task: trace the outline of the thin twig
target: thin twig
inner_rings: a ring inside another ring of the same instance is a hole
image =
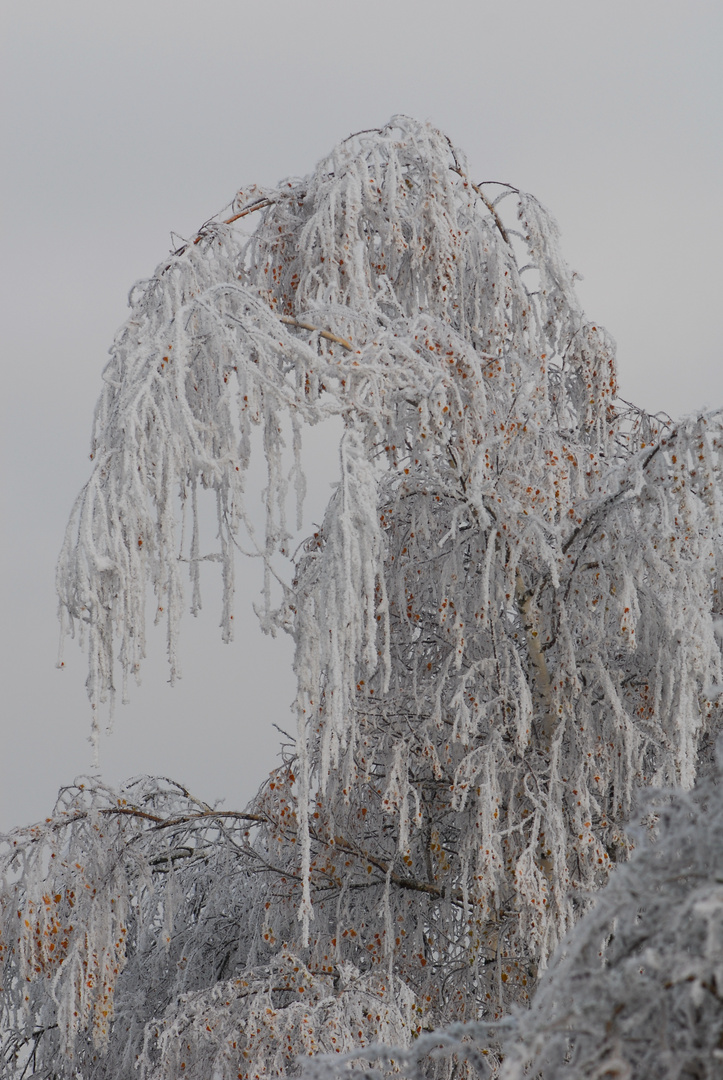
[[[510,244],[509,237],[506,230],[492,201],[488,199],[480,187],[470,180],[460,168],[453,167],[453,171],[457,173],[468,183],[483,202],[492,216],[498,229],[504,240],[508,245]]]
[[[323,330],[309,323],[302,321],[290,316],[281,316],[280,321],[285,324],[317,333],[325,339],[338,344],[345,349],[350,352],[354,351],[352,344],[347,340],[336,335],[329,331]]]
[[[265,198],[266,199],[261,199],[245,208],[229,218],[224,220],[224,224],[231,224],[253,212],[274,205],[276,200]]]
[[[270,207],[276,203],[275,199],[262,198],[251,204],[229,218],[224,220],[222,224],[229,225],[246,216],[256,211]],[[191,243],[197,246],[207,234],[207,226],[208,222],[199,229],[198,233],[193,240],[186,243],[172,254],[177,257],[183,255],[188,249]],[[170,264],[165,269],[169,269]]]
[[[259,199],[258,201],[246,207],[242,210],[229,218],[224,220],[223,224],[229,225],[242,218],[258,210],[266,208],[275,204],[275,200],[267,199]],[[205,234],[203,227],[194,239],[192,244],[197,245],[201,240]]]

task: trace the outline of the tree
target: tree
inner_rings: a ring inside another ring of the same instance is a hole
[[[723,988],[721,966],[723,951],[723,893],[721,882],[723,823],[720,770],[689,791],[661,792],[645,800],[648,822],[647,836],[640,828],[639,844],[630,862],[613,875],[590,913],[579,922],[539,988],[531,1012],[521,1019],[521,1036],[505,1061],[504,1080],[514,1080],[530,1074],[544,1078],[641,1077],[695,1077],[706,1080],[720,1076],[723,1062]]]
[[[504,1053],[498,1080],[546,1080],[655,1077],[713,1079],[720,1076],[723,1057],[723,996],[721,992],[721,957],[723,953],[723,893],[721,889],[722,779],[719,747],[718,768],[698,781],[693,791],[661,790],[646,793],[639,808],[645,823],[630,829],[637,842],[630,861],[613,874],[589,910],[562,941],[532,1000],[531,1007],[496,1025],[478,1021],[452,1025],[421,1036],[410,1046],[375,1045],[364,1049],[365,1069],[355,1069],[354,1052],[313,1058],[302,1072],[305,1077],[326,1080],[340,1075],[340,1060],[348,1078],[381,1075],[387,1070],[421,1080],[436,1066],[456,1058],[468,1076],[490,1076],[490,1043],[502,1041]]]
[[[2,1005],[8,1067],[51,1075],[175,1077],[183,1075],[253,1076],[290,1070],[298,1054],[354,1052],[375,1041],[401,1045],[449,1021],[498,1018],[529,997],[554,948],[631,846],[622,829],[639,784],[692,785],[719,721],[720,648],[713,622],[721,613],[723,418],[720,410],[673,425],[617,398],[613,342],[580,308],[552,219],[534,198],[506,185],[472,183],[463,155],[435,129],[398,116],[384,128],[349,137],[305,179],[239,192],[226,219],[212,220],[130,294],[131,316],[113,346],[93,429],[93,473],[75,505],[59,562],[58,585],[66,625],[87,643],[94,716],[139,667],[144,654],[146,582],[166,627],[172,678],[187,566],[196,611],[201,560],[219,561],[224,581],[223,636],[233,637],[234,550],[250,542],[265,564],[262,627],[294,636],[297,739],[244,812],[220,812],[169,781],[148,778],[115,793],[92,782],[65,790],[51,819],[6,838],[2,943],[5,969]],[[292,559],[287,496],[304,497],[299,451],[302,428],[331,416],[342,418],[341,477],[320,529]],[[244,494],[254,427],[260,432],[267,468],[265,536],[254,534]],[[202,550],[198,506],[205,489],[216,497],[217,547]],[[249,239],[237,231],[254,214],[258,225]]]

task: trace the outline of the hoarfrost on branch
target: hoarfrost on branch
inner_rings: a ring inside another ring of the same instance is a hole
[[[384,128],[349,137],[305,179],[246,191],[130,293],[131,315],[114,344],[94,422],[92,475],[73,509],[57,572],[63,619],[87,646],[93,717],[138,671],[144,655],[147,586],[165,626],[172,679],[182,610],[200,606],[200,564],[217,560],[223,577],[223,638],[232,639],[235,552],[249,546],[265,564],[262,627],[291,634],[295,643],[297,738],[244,812],[218,812],[168,780],[138,780],[116,794],[94,782],[65,790],[51,819],[5,838],[1,1001],[7,1068],[45,1076],[248,1077],[293,1071],[298,1055],[353,1054],[374,1043],[404,1046],[445,1024],[503,1019],[513,1005],[527,1003],[554,949],[632,846],[623,828],[641,784],[690,788],[712,759],[712,736],[720,719],[721,652],[714,621],[721,617],[723,416],[720,410],[672,424],[618,398],[613,340],[581,311],[552,217],[533,197],[504,184],[473,183],[463,154],[434,128],[397,116]],[[302,430],[331,417],[341,421],[340,479],[320,528],[295,559],[290,548],[303,503]],[[260,434],[267,470],[264,535],[254,531],[246,490],[254,427]],[[216,495],[217,545],[204,550],[197,506],[205,489]]]

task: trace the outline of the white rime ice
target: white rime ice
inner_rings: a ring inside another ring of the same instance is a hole
[[[295,639],[297,740],[243,813],[219,812],[168,781],[144,779],[115,794],[95,783],[66,791],[49,821],[7,836],[4,850],[2,1027],[8,1076],[245,1078],[294,1072],[298,1055],[353,1054],[376,1041],[403,1045],[444,1023],[498,1019],[528,1000],[554,949],[632,846],[623,828],[642,785],[691,788],[711,749],[721,712],[721,619],[723,412],[673,422],[637,409],[617,396],[613,341],[580,307],[552,218],[535,199],[507,185],[472,183],[464,156],[436,129],[397,116],[386,127],[349,137],[306,178],[246,191],[130,293],[131,316],[113,345],[94,422],[92,475],[74,507],[57,570],[63,620],[89,649],[88,687],[95,718],[143,662],[148,585],[165,626],[172,679],[182,612],[200,607],[200,562],[219,562],[224,587],[222,635],[232,639],[235,551],[250,547],[266,566],[261,625]],[[304,492],[300,453],[302,429],[333,416],[341,422],[340,477],[321,526],[295,558],[291,549]],[[264,535],[254,532],[246,491],[254,427],[260,435],[267,467]],[[217,539],[209,549],[202,539],[198,502],[205,488],[216,495]]]
[[[602,1076],[717,1080],[723,1072],[723,779],[719,771],[699,784],[693,792],[658,792],[646,801],[648,835],[637,829],[639,845],[629,863],[612,876],[593,909],[574,929],[543,980],[530,1013],[523,1017],[505,1063],[503,1080],[520,1080],[527,1075],[546,1080],[588,1080]]]

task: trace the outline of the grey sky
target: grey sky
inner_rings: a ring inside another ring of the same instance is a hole
[[[622,394],[651,409],[679,413],[723,404],[720,334],[723,9],[719,2],[545,0],[344,2],[129,0],[110,5],[82,0],[7,0],[2,12],[2,244],[3,562],[0,829],[47,814],[59,786],[90,766],[84,657],[68,642],[65,672],[56,672],[55,561],[72,501],[88,474],[88,437],[107,347],[124,316],[127,291],[135,279],[149,275],[170,246],[170,230],[186,236],[231,199],[238,186],[306,173],[341,137],[402,112],[433,121],[467,152],[475,178],[508,180],[537,195],[559,219],[568,261],[583,274],[582,301],[617,339]],[[183,680],[173,691],[165,683],[162,631],[156,635],[143,681],[102,746],[102,770],[112,781],[143,770],[174,775],[208,800],[245,801],[273,762],[278,738],[271,724],[291,725],[290,644],[262,639],[250,610],[257,578],[252,567],[238,604],[239,640],[222,647],[211,586],[202,618],[186,621]],[[321,517],[335,463],[321,436],[310,459],[315,479],[307,521]]]

